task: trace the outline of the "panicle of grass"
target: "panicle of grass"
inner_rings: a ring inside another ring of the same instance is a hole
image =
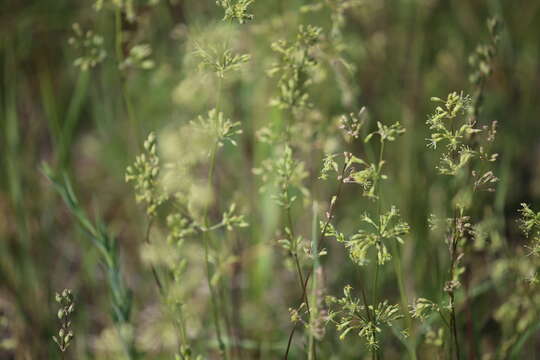
[[[221,51],[213,47],[205,48],[197,42],[195,44],[196,47],[195,54],[200,60],[199,68],[202,70],[208,70],[212,72],[220,79],[224,79],[227,73],[230,72],[239,71],[243,65],[249,62],[252,57],[248,54],[234,54],[232,49],[226,48]]]
[[[97,66],[99,64],[104,61],[107,56],[107,53],[104,46],[104,41],[103,37],[95,33],[91,30],[83,30],[77,22],[72,25],[73,32],[73,36],[69,38],[68,42],[76,51],[78,57],[74,60],[73,65],[80,68],[82,71],[86,71]]]
[[[74,297],[70,289],[65,289],[60,293],[56,293],[55,300],[58,303],[60,307],[57,313],[57,317],[61,324],[57,335],[53,336],[53,341],[57,344],[59,349],[62,353],[66,352],[74,337],[72,329],[72,316],[75,310],[75,306]]]
[[[271,100],[271,104],[281,109],[285,109],[293,111],[311,106],[307,89],[311,82],[313,70],[317,65],[317,61],[314,55],[315,49],[320,40],[322,29],[311,25],[305,26],[301,25],[298,30],[296,41],[290,42],[282,39],[271,44],[272,50],[278,55],[279,60],[272,65],[268,71],[269,76],[279,75],[278,84],[279,96]]]
[[[130,69],[140,69],[147,70],[151,69],[155,67],[155,62],[151,59],[152,51],[152,47],[148,44],[137,44],[132,47],[125,58],[119,65],[119,69],[123,71]]]
[[[60,176],[55,174],[47,165],[43,165],[43,172],[47,178],[51,181],[55,188],[62,198],[81,229],[92,242],[99,252],[102,261],[107,275],[107,280],[110,292],[112,312],[111,312],[113,321],[120,335],[125,352],[129,359],[135,359],[137,355],[133,337],[125,331],[126,327],[132,327],[131,319],[132,301],[132,291],[126,286],[123,273],[120,264],[120,250],[114,236],[110,233],[105,224],[100,221],[92,222],[85,211],[81,206],[74,192],[70,181],[67,175]]]
[[[328,297],[327,301],[334,310],[330,311],[329,316],[330,321],[334,322],[340,335],[340,340],[343,340],[349,333],[354,331],[365,343],[371,351],[376,351],[379,347],[379,334],[384,326],[392,327],[393,322],[403,318],[398,305],[390,305],[386,300],[377,304],[369,305],[362,304],[361,300],[352,296],[352,287],[348,285],[343,290],[344,296],[340,298]]]
[[[254,15],[249,13],[248,8],[253,4],[255,0],[217,0],[216,3],[219,6],[224,9],[225,13],[223,19],[225,21],[229,20],[234,21],[238,21],[239,24],[243,24],[249,21],[254,19]]]
[[[136,202],[145,204],[147,215],[151,218],[155,216],[158,208],[167,198],[159,186],[160,168],[160,160],[157,151],[157,139],[155,133],[150,133],[144,143],[144,152],[137,157],[134,164],[126,168],[125,181],[129,183],[133,183],[136,195]]]
[[[519,209],[520,217],[519,222],[520,228],[523,234],[529,239],[529,243],[526,247],[530,250],[530,254],[536,256],[540,256],[540,212],[533,211],[529,205],[525,203],[521,203],[521,209]]]

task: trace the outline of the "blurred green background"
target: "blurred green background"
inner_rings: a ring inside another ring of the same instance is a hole
[[[119,50],[116,43],[114,11],[95,11],[93,1],[49,0],[31,1],[3,0],[0,13],[0,327],[0,359],[54,359],[58,355],[51,337],[57,327],[54,293],[66,287],[73,289],[78,302],[73,326],[77,337],[67,357],[75,359],[116,358],[107,352],[107,332],[110,327],[108,291],[96,251],[81,233],[63,203],[39,168],[43,162],[72,178],[81,201],[90,214],[98,214],[118,238],[126,281],[134,292],[134,321],[141,330],[140,347],[152,358],[171,358],[159,327],[159,304],[149,269],[139,259],[147,221],[124,180],[124,170],[141,150],[142,142],[150,131],[161,133],[195,118],[215,105],[217,83],[215,77],[197,68],[192,39],[215,44],[228,39],[232,48],[253,57],[243,70],[225,78],[221,100],[222,111],[234,120],[242,122],[243,133],[236,149],[227,147],[220,157],[216,178],[225,203],[233,198],[248,210],[251,227],[229,242],[238,259],[227,274],[229,280],[240,282],[239,290],[231,295],[232,307],[240,309],[239,333],[246,346],[244,358],[281,359],[290,327],[288,310],[300,298],[293,273],[283,267],[284,252],[275,244],[279,213],[257,189],[261,185],[251,172],[272,150],[256,138],[256,130],[282,121],[280,112],[268,104],[276,92],[275,81],[265,74],[274,57],[270,43],[281,38],[292,39],[299,24],[314,24],[330,33],[330,7],[316,12],[301,12],[301,7],[316,2],[305,0],[258,0],[251,6],[255,19],[243,27],[221,23],[222,11],[213,0],[135,1],[136,23],[123,18],[120,23],[125,38]],[[516,225],[517,209],[523,200],[540,208],[540,60],[540,1],[502,1],[383,0],[364,2],[346,11],[343,32],[344,49],[327,49],[320,71],[309,91],[315,107],[306,117],[309,127],[296,144],[310,174],[308,184],[323,209],[335,186],[316,181],[325,150],[370,153],[360,145],[352,149],[336,143],[335,117],[367,107],[372,122],[401,122],[408,131],[388,151],[390,181],[385,185],[383,202],[398,205],[412,232],[402,250],[402,262],[409,301],[418,296],[437,298],[445,275],[445,247],[428,233],[427,220],[430,213],[445,211],[446,183],[433,169],[437,160],[426,148],[426,119],[433,107],[428,99],[455,91],[474,92],[469,81],[471,70],[467,60],[478,44],[489,42],[486,20],[496,14],[504,25],[480,116],[485,122],[498,121],[496,149],[500,156],[495,173],[501,179],[494,194],[485,196],[474,214],[489,221],[490,239],[508,249],[524,245]],[[479,290],[472,300],[478,308],[495,307],[503,301],[496,296],[502,289],[490,280],[491,262],[501,257],[501,251],[480,249],[475,252],[471,288]],[[68,43],[74,22],[103,36],[106,59],[94,68],[84,72],[72,64],[79,55]],[[328,242],[329,255],[324,261],[327,293],[340,294],[344,284],[362,282],[363,272],[349,261],[341,245]],[[462,317],[474,316],[473,334],[486,335],[492,342],[469,345],[474,359],[496,351],[505,328],[486,311],[467,315],[464,309]],[[117,52],[127,53],[134,43],[150,43],[154,68],[118,71]],[[336,212],[336,222],[343,229],[353,229],[365,206],[356,189],[350,188]],[[335,336],[329,336],[322,358],[353,359],[363,352],[357,340],[337,341]],[[382,274],[381,293],[399,303],[399,294],[391,265]],[[521,345],[517,359],[533,359],[540,350],[538,335],[531,334]],[[311,206],[294,208],[298,220],[298,231],[310,236]],[[200,278],[191,278],[195,298],[205,302],[205,293],[195,289],[205,286],[201,269]],[[405,358],[398,345],[388,342],[385,359]],[[204,348],[204,318],[192,329],[200,347]],[[295,348],[293,358],[305,358],[299,346]],[[352,67],[339,61],[342,56]]]

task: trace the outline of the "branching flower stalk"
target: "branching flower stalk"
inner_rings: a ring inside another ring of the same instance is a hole
[[[278,183],[280,194],[277,202],[283,208],[286,225],[284,230],[287,237],[282,243],[293,260],[301,290],[303,302],[309,318],[312,316],[306,289],[308,280],[308,276],[303,272],[298,253],[299,244],[303,239],[296,236],[291,212],[292,205],[296,198],[290,194],[292,181],[291,176],[300,175],[303,164],[292,159],[291,138],[291,130],[292,124],[301,110],[311,106],[307,89],[311,82],[310,75],[317,63],[312,53],[320,38],[322,29],[309,25],[299,27],[295,41],[291,42],[280,40],[272,43],[272,49],[278,55],[278,59],[268,71],[269,76],[279,75],[278,84],[279,95],[271,101],[271,104],[282,110],[285,118],[284,141],[284,156],[282,164],[281,178]],[[287,359],[296,326],[296,324],[290,334],[285,357]],[[310,358],[316,358],[316,348],[314,345],[309,348]],[[300,183],[299,187],[306,194],[307,192]],[[301,175],[297,181],[305,176]]]
[[[210,292],[214,325],[221,355],[227,358],[227,350],[222,338],[220,322],[219,320],[220,316],[220,307],[217,302],[218,296],[217,292],[212,283],[212,272],[210,260],[210,256],[209,241],[210,243],[209,233],[205,231],[203,234],[203,241],[206,270],[207,284]],[[211,151],[210,158],[209,169],[207,179],[207,183],[210,185],[213,181],[213,177],[216,160],[216,156],[218,144],[216,142]],[[208,207],[206,204],[203,214],[203,225],[208,228]]]
[[[208,186],[212,187],[218,149],[227,141],[236,146],[236,142],[232,138],[232,134],[240,134],[241,130],[235,129],[240,123],[233,123],[224,119],[223,114],[219,111],[223,86],[223,81],[227,72],[239,70],[243,64],[250,60],[250,54],[237,55],[227,48],[220,56],[215,52],[211,54],[198,45],[198,54],[201,60],[201,65],[210,69],[218,77],[218,90],[215,109],[209,113],[209,119],[215,118],[213,127],[217,130],[212,133],[215,141],[210,152],[209,168],[207,179]],[[215,289],[212,283],[213,274],[210,261],[210,231],[203,232],[203,240],[207,282],[211,296],[211,300],[213,311],[213,318],[217,339],[221,354],[225,359],[229,359],[229,349],[225,344],[222,337],[219,318],[223,318],[229,341],[233,338],[231,325],[227,313],[225,295],[222,287]],[[253,15],[248,13],[248,8],[255,0],[217,0],[216,4],[225,10],[224,21],[236,20],[241,24],[253,19]],[[203,212],[203,225],[206,229],[210,229],[208,218],[209,208],[206,203]],[[242,223],[241,227],[248,225]]]
[[[483,102],[486,82],[493,72],[493,61],[497,53],[498,45],[502,28],[501,20],[496,17],[490,17],[487,22],[487,26],[490,36],[490,43],[478,45],[473,54],[469,56],[469,63],[472,68],[472,71],[469,77],[470,82],[474,85],[475,89],[473,106],[474,110],[474,117],[478,118],[481,108]]]
[[[208,118],[209,129],[214,138],[214,142],[211,146],[207,183],[210,188],[213,183],[214,174],[216,163],[217,151],[222,146],[224,141],[230,142],[234,145],[236,144],[230,135],[242,133],[240,130],[235,129],[240,123],[234,123],[224,119],[223,114],[218,110],[220,105],[224,74],[228,71],[238,69],[239,65],[235,61],[222,63],[222,66],[213,67],[213,71],[217,74],[219,84],[215,110],[209,111]],[[215,289],[212,283],[213,272],[210,260],[210,235],[209,231],[204,231],[203,236],[203,243],[206,268],[207,282],[211,296],[211,300],[213,311],[213,318],[217,339],[221,354],[225,359],[229,359],[228,348],[223,340],[221,332],[220,318],[224,319],[226,325],[225,327],[229,334],[229,339],[231,338],[229,322],[227,316],[225,307],[225,302],[222,291]],[[208,229],[209,227],[208,215],[209,207],[206,203],[203,212],[203,226]],[[249,57],[245,54],[242,62],[248,61]],[[201,124],[205,123],[200,118]],[[203,62],[207,60],[203,57]],[[217,300],[221,298],[221,301]]]
[[[146,229],[145,242],[149,247],[152,243],[150,239],[150,233],[158,212],[159,207],[170,198],[162,187],[160,181],[162,166],[157,150],[158,144],[156,135],[152,131],[143,144],[144,152],[136,158],[134,164],[127,167],[125,178],[126,182],[133,183],[136,201],[144,205],[148,223]],[[174,283],[179,281],[184,272],[185,266],[185,258],[177,263],[164,269],[165,276],[161,278],[158,274],[158,270],[154,264],[150,264],[153,277],[158,288],[161,300],[173,317],[179,345],[179,356],[181,360],[191,360],[191,348],[186,333],[185,315],[182,303],[176,299],[172,298],[169,283],[171,279]],[[167,225],[169,232],[167,241],[170,246],[174,246],[179,252],[186,238],[204,232],[203,228],[197,226],[193,219],[188,220],[179,214],[167,216]]]
[[[126,81],[125,75],[121,69],[121,65],[123,64],[124,60],[123,40],[122,17],[122,8],[116,7],[114,11],[115,35],[115,45],[116,59],[117,65],[119,72],[121,92],[125,105],[129,121],[132,125],[131,128],[135,130],[133,138],[138,139],[139,138],[138,133],[136,130],[138,127],[132,105],[131,101],[127,92]]]
[[[406,131],[396,123],[395,134],[392,134],[389,127],[384,127],[379,121],[378,125],[379,129],[376,134],[379,136],[379,154],[377,166],[377,175],[374,184],[377,202],[377,217],[379,220],[378,229],[379,233],[378,236],[382,238],[381,228],[382,230],[383,228],[382,220],[383,222],[382,212],[381,188],[379,184],[383,175],[382,170],[384,163],[383,157],[384,155],[385,142],[389,137],[392,139],[396,136]],[[377,261],[375,265],[375,271],[372,289],[372,304],[376,304],[377,302],[378,281],[379,269],[379,261]],[[369,134],[365,141],[369,141],[370,137]],[[376,358],[380,357],[377,351]]]
[[[326,212],[326,220],[321,227],[320,232],[317,237],[318,241],[314,256],[324,255],[325,251],[322,247],[323,240],[326,238],[328,227],[331,226],[331,221],[333,218],[335,209],[341,194],[346,172],[349,166],[347,161],[345,161],[341,171],[338,176],[338,186],[335,195],[332,196],[329,206]],[[299,308],[301,308],[305,302],[308,287],[308,283],[313,273],[313,269],[307,273],[302,284],[302,292]],[[285,358],[287,360],[294,335],[299,325],[299,322],[294,322],[294,325],[289,335],[287,346],[285,353]],[[324,178],[328,175],[323,171],[323,175],[320,176]],[[344,157],[349,157],[348,152]]]
[[[126,286],[120,266],[120,255],[118,245],[115,238],[110,233],[104,224],[100,221],[92,222],[85,211],[81,206],[66,175],[62,177],[55,175],[49,167],[45,165],[43,168],[43,172],[52,183],[57,191],[62,197],[68,208],[77,221],[80,228],[88,237],[99,252],[102,261],[106,270],[107,280],[111,294],[112,318],[123,346],[126,356],[130,359],[137,359],[137,352],[135,347],[131,321],[132,293],[130,289]]]
[[[377,294],[379,266],[383,265],[392,258],[387,247],[387,241],[403,243],[402,237],[409,232],[409,225],[400,219],[398,210],[393,206],[387,213],[382,213],[380,182],[388,177],[383,172],[385,142],[393,141],[406,130],[398,123],[388,126],[378,122],[377,130],[367,135],[363,142],[368,142],[375,136],[379,136],[379,154],[377,163],[370,163],[348,153],[345,154],[345,172],[343,182],[348,183],[356,183],[362,187],[364,196],[377,202],[375,220],[366,213],[361,217],[361,221],[366,226],[348,238],[343,234],[339,232],[329,223],[322,226],[325,235],[335,238],[339,242],[344,243],[352,260],[361,267],[369,263],[368,251],[374,247],[377,256],[371,292],[371,306],[368,301],[364,287],[361,287],[363,305],[359,305],[359,301],[351,297],[350,288],[345,289],[345,297],[339,301],[331,298],[328,304],[341,309],[334,312],[335,316],[330,319],[338,324],[338,331],[342,331],[344,336],[353,329],[358,328],[360,337],[364,338],[374,359],[379,358],[378,345],[379,322],[384,322],[378,316],[387,310],[387,302],[377,303]],[[337,172],[338,165],[331,154],[325,160],[323,170],[324,179],[330,171]],[[348,133],[359,135],[359,126],[353,126],[347,122],[360,122],[352,116],[350,119],[344,118],[342,128]],[[401,315],[396,317],[391,316],[391,321],[401,318]],[[357,327],[349,325],[358,321],[360,322]],[[356,310],[351,312],[344,310],[349,307]],[[391,311],[392,315],[397,311],[397,307]],[[359,316],[355,320],[350,316]]]
[[[75,309],[74,297],[70,289],[65,289],[60,293],[56,293],[55,300],[60,305],[60,309],[58,310],[57,317],[61,324],[60,328],[57,335],[53,336],[53,340],[58,346],[61,353],[62,359],[65,357],[65,353],[70,345],[74,335],[71,327],[72,321],[72,315]]]
[[[154,67],[154,62],[150,57],[152,51],[149,44],[143,44],[133,45],[125,57],[124,51],[125,41],[123,33],[122,18],[124,12],[128,21],[133,22],[136,20],[135,11],[130,0],[124,4],[124,8],[115,5],[114,12],[115,40],[116,66],[118,70],[120,83],[120,88],[127,115],[134,132],[131,137],[137,141],[140,139],[140,125],[137,121],[132,101],[129,95],[127,87],[127,71],[133,68],[148,70]]]
[[[479,127],[472,102],[469,96],[452,92],[445,100],[435,97],[431,100],[439,104],[432,115],[427,119],[427,124],[432,132],[428,146],[435,149],[443,143],[444,147],[441,157],[440,164],[437,168],[440,174],[453,177],[457,190],[452,201],[452,217],[443,221],[445,229],[450,262],[449,269],[449,279],[444,286],[444,292],[448,293],[449,301],[448,308],[450,313],[449,330],[451,334],[450,357],[459,359],[461,355],[456,312],[455,291],[461,287],[460,276],[464,271],[464,267],[460,263],[464,255],[463,249],[467,240],[474,237],[473,227],[470,222],[470,218],[465,212],[470,206],[474,193],[480,190],[493,191],[491,186],[498,180],[490,170],[477,171],[482,166],[494,162],[497,158],[497,154],[490,154],[486,149],[487,144],[493,142],[495,136],[494,125]]]
[[[157,154],[157,141],[155,133],[150,133],[144,144],[144,153],[137,157],[135,163],[127,168],[125,178],[126,182],[133,182],[136,194],[136,201],[142,203],[146,206],[147,224],[147,228],[145,234],[145,243],[150,244],[150,236],[153,222],[158,208],[167,198],[158,185],[158,181],[160,174],[160,160]],[[157,272],[156,268],[152,265],[151,270],[156,284],[162,297],[164,294],[164,288]]]
[[[150,220],[154,219],[161,204],[168,200],[178,205],[177,211],[167,217],[167,226],[169,231],[168,244],[175,246],[178,252],[187,237],[202,238],[205,256],[206,278],[209,287],[212,310],[212,317],[216,330],[216,334],[220,350],[223,357],[228,358],[227,348],[222,336],[220,319],[224,320],[227,325],[226,309],[221,307],[219,300],[223,295],[213,282],[215,272],[212,268],[211,257],[210,233],[219,229],[230,231],[236,227],[241,228],[247,225],[242,216],[236,214],[236,207],[233,203],[224,213],[221,222],[214,224],[209,224],[209,202],[205,200],[201,215],[188,209],[187,216],[181,209],[185,200],[182,190],[172,196],[166,194],[161,173],[162,167],[169,171],[179,169],[188,164],[166,162],[162,164],[157,152],[157,138],[152,132],[144,144],[144,152],[136,158],[135,163],[127,168],[126,175],[126,181],[134,183],[136,201],[145,205],[147,215]],[[225,143],[236,144],[234,136],[241,133],[238,123],[225,118],[223,114],[213,109],[208,112],[207,116],[200,116],[196,121],[192,121],[184,130],[190,132],[190,136],[198,137],[204,144],[211,143],[211,150],[202,149],[200,160],[209,158],[207,184],[210,188],[213,181],[216,163],[217,152]],[[166,300],[173,300],[173,309],[179,317],[175,323],[181,343],[180,357],[184,359],[190,359],[190,353],[188,341],[186,337],[183,311],[181,302],[170,298]],[[175,282],[182,276],[185,264],[169,265],[168,278]],[[167,291],[156,276],[160,289]]]

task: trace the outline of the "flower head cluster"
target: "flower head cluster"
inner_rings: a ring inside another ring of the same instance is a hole
[[[339,127],[345,134],[351,138],[356,139],[360,136],[360,132],[365,122],[367,114],[365,107],[362,107],[358,114],[351,113],[348,115],[342,115],[339,120],[340,124]]]
[[[364,214],[361,219],[362,223],[367,225],[366,229],[361,229],[355,234],[348,238],[331,227],[327,228],[326,236],[333,237],[339,242],[344,243],[349,250],[351,259],[358,265],[363,266],[369,262],[368,251],[374,246],[377,252],[377,260],[379,265],[383,265],[392,258],[386,244],[390,241],[396,241],[403,245],[403,236],[409,234],[409,225],[400,218],[398,210],[393,206],[387,213],[380,215],[377,221],[373,220],[369,215]]]
[[[60,305],[60,309],[58,311],[57,316],[61,324],[60,328],[57,335],[53,336],[54,342],[58,345],[59,349],[62,353],[66,351],[69,346],[70,345],[74,335],[71,329],[71,318],[75,308],[74,298],[72,292],[68,289],[64,289],[61,293],[57,293],[55,297],[56,302]]]
[[[531,253],[536,256],[540,256],[540,212],[535,212],[530,208],[528,204],[522,203],[519,211],[521,216],[519,221],[521,229],[524,235],[530,239],[528,247]]]
[[[403,236],[409,233],[409,225],[401,219],[396,207],[392,206],[388,212],[384,213],[380,211],[375,217],[365,213],[361,219],[361,223],[366,226],[348,238],[330,225],[321,227],[326,230],[324,236],[333,237],[339,242],[343,243],[349,251],[351,259],[357,264],[361,266],[368,263],[368,252],[372,247],[377,249],[377,264],[382,265],[392,258],[385,243],[389,241],[396,241],[401,244],[403,243]],[[363,195],[370,199],[375,200],[379,198],[380,181],[388,177],[381,172],[385,163],[383,159],[384,143],[396,141],[397,136],[406,132],[404,128],[397,122],[389,126],[378,122],[376,131],[371,132],[363,141],[368,142],[376,136],[380,137],[379,159],[377,163],[369,163],[347,152],[344,153],[343,173],[339,174],[339,165],[336,159],[337,155],[327,155],[324,160],[320,178],[327,179],[330,173],[334,172],[338,174],[338,180],[344,183],[352,183],[359,184],[364,190]],[[359,125],[359,120],[354,122]],[[358,132],[354,130],[353,134]]]
[[[469,63],[473,70],[470,76],[470,80],[474,85],[478,86],[490,76],[492,72],[492,61],[497,51],[497,43],[499,42],[502,25],[500,20],[496,18],[491,18],[487,20],[487,25],[491,38],[490,43],[478,45],[473,54],[469,58]]]
[[[338,181],[343,181],[343,183],[352,183],[360,185],[364,191],[363,195],[371,199],[376,199],[375,185],[379,179],[386,179],[386,175],[379,173],[376,165],[368,163],[348,152],[343,153],[344,161],[342,174],[339,170],[340,166],[337,159],[338,159],[339,154],[328,154],[324,157],[321,172],[319,179],[326,180],[328,179],[331,173],[335,173]],[[343,173],[343,179],[341,178]]]
[[[181,244],[187,237],[195,235],[197,232],[198,226],[192,221],[186,217],[178,213],[174,213],[167,216],[166,223],[167,221],[167,227],[169,230],[169,234],[166,241],[170,244]]]
[[[239,22],[237,23],[243,24],[248,21],[252,20],[255,15],[248,13],[248,8],[255,0],[217,0],[216,4],[221,7],[225,10],[225,14],[223,20],[235,20]]]
[[[379,180],[383,180],[387,178],[387,176],[383,174],[379,173],[377,166],[374,164],[365,162],[364,160],[357,158],[356,163],[360,165],[361,169],[352,166],[347,176],[344,180],[345,183],[352,183],[360,185],[363,189],[363,195],[370,199],[374,200],[378,198],[378,196],[376,193],[376,186]]]
[[[279,55],[279,60],[270,68],[268,72],[270,76],[279,74],[278,88],[280,93],[278,97],[272,100],[272,104],[282,109],[298,109],[310,106],[307,88],[311,82],[312,72],[316,66],[317,62],[313,54],[314,50],[320,39],[322,29],[310,25],[306,26],[300,26],[295,42],[288,42],[284,40],[280,40],[272,44],[272,49]]]
[[[196,43],[195,55],[200,59],[199,69],[207,69],[216,74],[222,80],[227,72],[238,71],[242,65],[250,61],[251,57],[249,54],[233,54],[232,49],[225,49],[221,51],[214,48],[203,48],[200,44]]]
[[[298,308],[289,308],[290,319],[293,324],[301,324],[313,337],[319,341],[323,339],[326,333],[326,326],[329,320],[330,320],[328,311],[326,308],[325,299],[323,295],[323,289],[317,289],[316,292],[318,296],[313,300],[314,304],[310,304],[310,310],[304,301],[302,302]]]
[[[378,135],[380,138],[380,142],[382,143],[387,141],[391,142],[396,140],[397,136],[401,135],[401,134],[405,133],[405,129],[399,122],[395,122],[395,123],[389,126],[384,124],[380,122],[377,122],[377,127],[379,128],[375,131],[367,135],[364,141],[369,142],[373,136]]]
[[[351,331],[357,332],[358,336],[363,339],[369,348],[373,350],[377,349],[379,345],[377,338],[383,326],[392,326],[392,322],[404,317],[399,311],[399,305],[391,305],[386,301],[377,304],[376,306],[372,305],[367,306],[362,304],[360,300],[351,295],[352,287],[348,285],[344,289],[344,297],[337,299],[332,297],[326,298],[329,305],[333,308],[329,315],[330,320],[334,322],[339,333],[340,331],[340,339],[344,339]]]
[[[160,160],[157,154],[157,141],[155,133],[150,133],[147,139],[144,143],[144,152],[136,158],[135,163],[127,168],[125,178],[126,182],[130,182],[134,183],[136,202],[145,204],[148,216],[152,217],[156,215],[157,208],[167,199],[159,185],[160,164]]]
[[[106,58],[106,52],[104,48],[104,39],[90,30],[84,31],[78,23],[74,23],[72,27],[74,34],[73,36],[69,38],[68,43],[78,52],[78,56],[74,62],[74,65],[85,71],[96,66]]]
[[[418,298],[415,302],[410,308],[410,313],[412,318],[420,319],[420,320],[424,321],[435,312],[440,312],[441,308],[433,302],[425,298]]]
[[[431,101],[441,104],[436,107],[434,114],[430,115],[426,123],[432,132],[429,143],[429,147],[436,149],[440,142],[445,144],[448,149],[452,151],[457,151],[462,145],[465,139],[481,130],[475,128],[471,118],[460,119],[467,115],[471,110],[471,97],[462,93],[452,92],[447,96],[446,100],[436,97],[431,97]]]
[[[381,180],[385,180],[387,176],[381,172],[385,162],[381,157],[377,163],[370,163],[359,158],[349,153],[345,153],[346,170],[346,177],[342,180],[346,183],[353,183],[361,185],[364,191],[363,195],[373,200],[378,199],[377,188]],[[368,134],[364,140],[367,144],[374,136],[379,136],[380,143],[390,142],[395,141],[397,137],[405,132],[405,130],[398,121],[390,126],[377,122],[378,129]],[[338,164],[332,163],[333,158],[327,156],[324,161],[323,172],[322,179],[325,172],[332,168],[336,168]],[[359,131],[361,124],[360,120],[348,120],[356,125],[357,129],[351,132],[352,136],[356,137],[359,135]],[[365,112],[361,110],[359,117]],[[342,125],[341,128],[347,128],[347,126]],[[357,166],[361,167],[358,170]],[[342,123],[346,120],[345,118]]]
[[[208,112],[207,117],[199,116],[198,121],[192,122],[194,129],[201,131],[208,137],[211,142],[217,144],[218,147],[222,147],[225,143],[229,143],[235,146],[237,144],[233,137],[242,133],[240,126],[240,122],[234,122],[229,119],[226,119],[223,113],[219,112],[215,109],[213,109]]]
[[[481,141],[480,134],[485,138],[485,142],[490,143],[494,141],[496,132],[496,121],[489,126],[479,127],[471,114],[473,110],[470,97],[456,92],[449,94],[445,100],[433,96],[432,101],[441,104],[436,107],[434,114],[430,115],[426,123],[431,131],[431,135],[428,146],[434,149],[440,144],[446,145],[441,157],[437,168],[440,174],[454,176],[464,169],[474,160],[492,162],[497,159],[497,154],[490,154]],[[472,170],[473,186],[475,190],[482,189],[493,191],[491,185],[498,181],[491,170],[482,173]]]
[[[271,197],[280,205],[285,208],[289,208],[298,196],[289,194],[294,188],[306,197],[309,193],[303,184],[303,180],[308,176],[303,162],[294,160],[292,150],[289,146],[285,146],[282,156],[276,159],[267,159],[262,162],[261,167],[253,170],[255,174],[260,176],[265,185],[261,187],[261,191],[268,191],[273,188],[278,192]]]
[[[131,48],[128,55],[125,59],[119,66],[121,70],[132,68],[142,69],[145,70],[152,69],[155,65],[154,61],[150,57],[152,53],[151,45],[147,44],[138,44]]]
[[[228,231],[232,231],[235,228],[244,228],[250,225],[245,221],[245,216],[237,214],[236,209],[236,204],[232,203],[229,207],[229,209],[223,213],[221,222],[220,222],[213,226],[209,228],[203,230],[215,230],[220,228],[224,228]]]

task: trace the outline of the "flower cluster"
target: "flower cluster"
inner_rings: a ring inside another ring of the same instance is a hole
[[[144,152],[136,158],[135,163],[127,168],[125,178],[126,182],[133,182],[135,190],[137,203],[145,203],[147,215],[151,217],[156,215],[157,208],[166,200],[166,196],[161,189],[159,185],[160,160],[157,154],[157,142],[155,133],[150,133],[147,139],[144,143]]]
[[[248,8],[255,0],[217,0],[216,4],[224,9],[225,13],[223,20],[235,20],[239,22],[237,23],[243,24],[248,21],[252,20],[255,15],[248,13]]]
[[[222,147],[225,143],[229,143],[235,146],[237,144],[233,137],[242,133],[240,126],[240,122],[234,122],[229,119],[226,119],[223,113],[219,112],[215,109],[211,109],[207,114],[207,117],[199,116],[197,121],[191,122],[195,130],[202,131],[208,139],[219,147]]]
[[[276,106],[281,109],[289,109],[294,110],[310,106],[307,88],[312,80],[311,74],[317,63],[313,53],[316,46],[320,40],[322,29],[309,25],[307,26],[300,26],[297,36],[296,41],[290,42],[282,40],[272,43],[272,49],[279,55],[279,60],[269,69],[268,74],[272,76],[279,73],[278,87],[280,92],[279,96],[271,101],[271,104]]]
[[[260,176],[264,184],[261,188],[261,191],[268,191],[274,189],[276,192],[272,197],[279,205],[285,208],[290,208],[297,197],[296,195],[291,195],[291,190],[295,189],[305,196],[309,195],[307,188],[303,185],[303,181],[308,175],[305,169],[304,163],[293,158],[292,150],[289,146],[285,146],[282,156],[276,159],[267,159],[262,162],[261,167],[253,170],[255,174]]]
[[[527,246],[531,253],[536,256],[540,256],[540,212],[535,212],[530,208],[528,204],[522,203],[519,211],[521,216],[519,221],[520,227],[523,233],[526,237],[530,239],[529,245]]]
[[[222,80],[227,72],[238,71],[242,66],[244,64],[250,61],[251,57],[249,54],[234,54],[231,49],[225,49],[221,51],[214,48],[203,48],[200,44],[196,43],[195,55],[200,59],[199,69],[207,69],[216,74]]]
[[[481,44],[477,46],[473,54],[469,58],[469,64],[473,69],[470,75],[470,82],[479,87],[492,74],[492,63],[497,51],[497,44],[500,39],[500,34],[502,27],[501,21],[497,18],[491,18],[487,20],[487,25],[491,38],[490,44]]]
[[[60,309],[58,311],[57,316],[61,324],[60,328],[57,335],[53,336],[54,342],[58,345],[59,349],[62,353],[66,351],[70,345],[74,335],[71,329],[71,321],[72,315],[75,309],[74,297],[70,289],[64,289],[61,293],[57,293],[55,297],[56,302],[60,305]]]
[[[356,139],[360,136],[360,132],[365,122],[367,115],[366,107],[362,107],[358,114],[351,113],[348,115],[341,115],[339,122],[340,123],[339,127],[345,134],[351,138]]]
[[[391,305],[386,301],[381,302],[376,305],[368,305],[362,304],[358,298],[354,298],[351,293],[352,287],[347,285],[344,289],[344,296],[341,298],[328,297],[327,301],[333,309],[329,314],[329,320],[335,323],[341,339],[345,338],[350,331],[356,331],[359,337],[363,339],[368,347],[372,350],[376,350],[379,346],[377,338],[383,326],[393,327],[391,323],[403,317],[399,310],[399,305]]]
[[[128,55],[124,60],[119,66],[121,70],[125,70],[131,68],[141,69],[145,70],[152,69],[155,65],[154,61],[150,57],[152,53],[151,45],[147,44],[138,44],[131,48]]]
[[[88,70],[96,66],[106,58],[107,54],[104,47],[104,41],[102,37],[89,30],[84,31],[78,23],[74,23],[72,27],[73,29],[74,35],[68,39],[68,43],[78,52],[78,56],[73,64],[77,67],[84,71]]]
[[[325,236],[333,237],[339,242],[344,243],[350,254],[351,259],[357,264],[361,266],[369,263],[368,250],[375,246],[377,253],[377,260],[379,265],[383,265],[392,258],[386,244],[390,241],[396,241],[403,245],[403,236],[409,234],[409,225],[400,219],[398,210],[394,206],[386,213],[380,215],[376,222],[369,215],[365,214],[361,217],[361,222],[367,225],[367,229],[361,229],[355,234],[348,238],[338,232],[332,227],[328,226]]]

